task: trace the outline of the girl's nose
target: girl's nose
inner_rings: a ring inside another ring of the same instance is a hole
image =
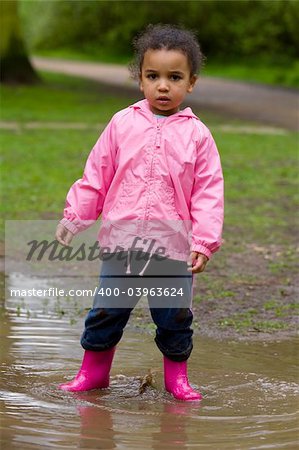
[[[158,87],[159,91],[163,91],[164,92],[169,90],[168,83],[167,84],[166,80],[161,80]]]

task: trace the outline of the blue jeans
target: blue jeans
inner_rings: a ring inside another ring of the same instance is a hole
[[[111,254],[108,258],[103,260],[100,278],[100,285],[96,294],[93,307],[86,316],[85,327],[81,340],[81,345],[85,350],[102,351],[115,346],[120,340],[131,313],[143,293],[147,294],[151,316],[157,327],[155,341],[162,354],[174,361],[184,361],[188,359],[193,348],[192,339],[193,331],[191,327],[193,316],[191,309],[192,291],[192,275],[187,270],[187,263],[168,259],[162,260],[154,254],[150,259],[148,254],[122,252]],[[141,277],[140,274],[146,264],[146,269]],[[130,261],[130,269],[128,274],[129,259]]]

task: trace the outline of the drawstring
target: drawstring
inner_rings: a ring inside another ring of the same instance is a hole
[[[131,264],[130,266],[131,261],[130,254],[130,250],[128,250],[127,257],[127,265],[126,274],[131,274]],[[145,271],[147,268],[150,262],[152,255],[153,257],[153,252],[151,252],[149,256],[149,258],[144,267],[138,275],[141,276],[143,276]]]
[[[127,267],[126,274],[131,274],[130,259],[130,250],[128,250],[127,259]]]
[[[153,254],[153,252],[151,252],[149,258],[141,272],[140,271],[139,276],[143,276],[144,273],[150,262],[150,260]]]

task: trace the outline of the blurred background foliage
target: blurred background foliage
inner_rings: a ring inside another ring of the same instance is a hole
[[[223,61],[261,58],[278,64],[298,58],[299,38],[298,28],[299,18],[299,2],[295,0],[243,0],[229,1],[225,0],[193,1],[91,1],[87,0],[83,1],[60,0],[54,1],[34,1],[20,0],[20,8],[26,39],[31,51],[70,48],[100,56],[111,55],[123,61],[130,57],[132,37],[148,23],[165,23],[182,24],[196,32],[207,57]]]

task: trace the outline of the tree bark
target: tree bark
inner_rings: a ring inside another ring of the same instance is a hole
[[[2,0],[0,3],[0,21],[1,29],[0,52],[0,83],[14,83],[31,84],[36,82],[40,79],[32,66],[28,57],[22,34],[18,12],[18,2],[15,0]]]

